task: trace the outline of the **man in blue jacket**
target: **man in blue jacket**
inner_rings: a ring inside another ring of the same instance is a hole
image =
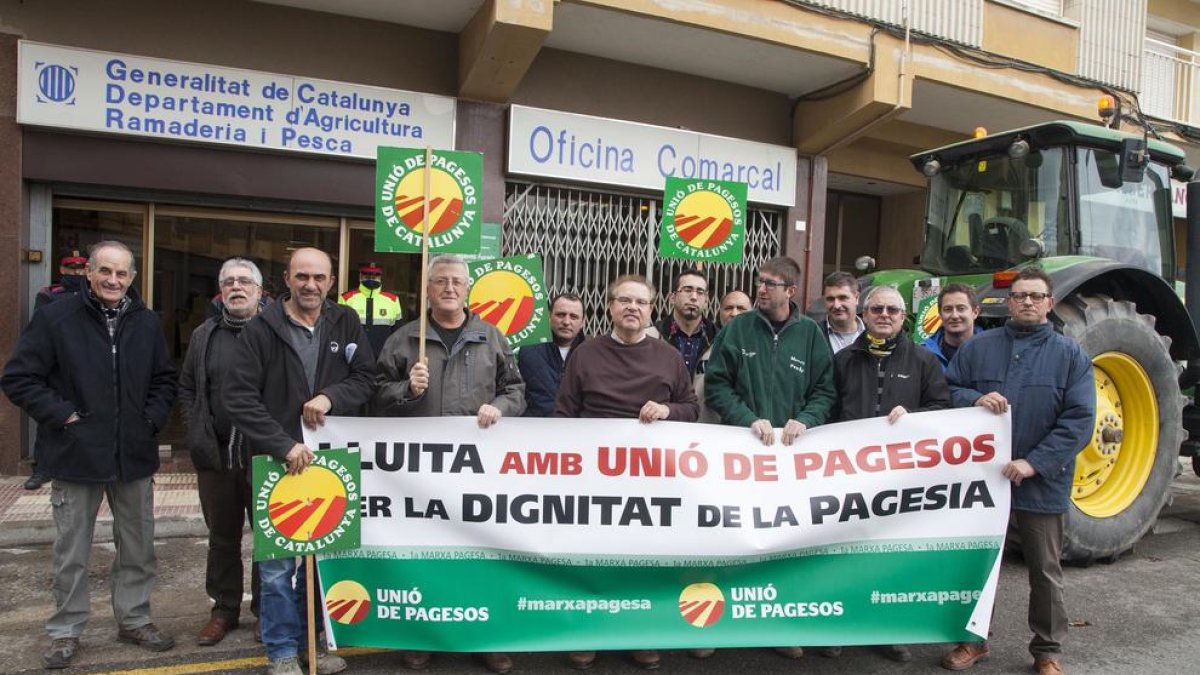
[[[1020,270],[1008,297],[1010,318],[1004,327],[987,331],[966,342],[951,362],[946,374],[955,407],[982,406],[998,414],[1012,409],[1012,459],[1001,471],[1013,483],[1011,527],[1015,527],[1025,558],[1030,582],[1029,625],[1034,634],[1029,646],[1038,675],[1062,675],[1061,656],[1067,625],[1060,559],[1062,551],[1065,514],[1069,507],[1075,457],[1092,436],[1095,399],[1093,371],[1090,359],[1079,344],[1057,333],[1047,318],[1054,305],[1051,279],[1043,270],[1031,267]],[[962,643],[942,658],[943,668],[963,671],[988,655],[987,642]]]
[[[950,361],[964,343],[978,332],[975,322],[979,316],[981,307],[971,286],[960,283],[952,283],[942,288],[938,296],[937,304],[941,327],[935,332],[923,341],[922,345],[936,356],[943,370],[947,368]]]
[[[567,359],[577,346],[583,343],[584,314],[582,300],[579,296],[571,293],[564,293],[555,297],[550,304],[552,341],[522,348],[518,355],[518,367],[525,386],[526,417],[552,417],[554,412],[555,402]]]
[[[166,425],[176,394],[175,374],[157,316],[128,292],[136,276],[134,255],[126,245],[116,241],[101,241],[92,248],[87,267],[87,290],[39,308],[20,339],[0,382],[6,395],[38,424],[38,469],[53,480],[50,498],[57,530],[53,558],[55,611],[45,625],[52,643],[42,659],[47,670],[69,667],[89,617],[88,564],[97,514],[102,498],[110,504],[117,550],[111,581],[113,610],[119,627],[117,639],[155,651],[171,650],[175,640],[151,623],[150,598],[156,575],[152,477],[160,465],[155,434]]]

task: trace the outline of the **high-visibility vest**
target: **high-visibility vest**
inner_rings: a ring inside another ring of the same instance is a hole
[[[380,289],[372,290],[360,285],[358,289],[349,291],[339,296],[339,304],[345,305],[355,310],[364,326],[368,328],[374,326],[394,326],[402,317],[402,309],[398,296],[393,293]]]

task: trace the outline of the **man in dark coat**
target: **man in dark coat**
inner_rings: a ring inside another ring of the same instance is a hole
[[[236,344],[242,328],[259,312],[262,295],[262,275],[256,264],[244,258],[231,258],[222,265],[218,276],[221,304],[221,315],[208,319],[192,333],[180,375],[180,409],[187,431],[187,443],[196,473],[200,503],[209,533],[205,588],[213,603],[210,619],[197,635],[197,644],[209,647],[220,642],[228,631],[238,626],[243,594],[242,536],[245,523],[253,517],[248,453],[244,435],[232,426],[222,393],[222,385],[232,366]],[[260,597],[257,565],[253,565],[251,610],[257,616]]]
[[[1070,506],[1076,456],[1092,438],[1096,393],[1092,363],[1080,344],[1056,332],[1048,317],[1054,305],[1052,281],[1042,269],[1030,267],[1021,270],[1013,283],[1008,300],[1009,320],[1004,326],[975,335],[960,348],[946,371],[955,407],[980,406],[999,414],[1012,409],[1012,459],[1001,471],[1013,484],[1010,530],[1016,532],[1022,547],[1030,584],[1028,623],[1034,635],[1028,646],[1038,675],[1062,675],[1062,644],[1068,629],[1061,563],[1065,515]],[[942,658],[943,668],[963,671],[988,655],[987,642],[962,643]]]
[[[39,470],[54,480],[50,496],[57,533],[53,553],[55,611],[45,625],[53,644],[43,657],[46,669],[67,668],[78,650],[79,639],[89,618],[88,566],[95,523],[101,500],[106,498],[112,511],[117,554],[111,581],[113,609],[119,627],[118,640],[159,652],[174,647],[174,640],[151,623],[149,600],[156,576],[152,477],[160,465],[155,435],[166,423],[176,395],[175,369],[171,363],[158,317],[128,293],[136,274],[134,255],[126,245],[115,241],[101,241],[93,247],[87,269],[88,291],[54,302],[36,312],[27,330],[22,334],[0,382],[5,394],[38,424]]]
[[[268,454],[287,465],[288,473],[301,474],[314,459],[314,452],[303,443],[302,424],[312,428],[323,425],[326,414],[357,415],[373,395],[375,368],[370,344],[355,312],[326,298],[334,282],[330,257],[314,247],[294,251],[287,266],[286,281],[289,291],[243,328],[223,390],[232,425],[245,436],[251,454]],[[261,636],[268,652],[268,675],[300,675],[306,639],[304,608],[305,566],[292,557],[260,562],[261,597],[260,604]],[[326,675],[346,669],[345,660],[318,649],[316,672]]]
[[[522,348],[518,355],[518,367],[525,384],[526,417],[553,417],[555,402],[567,358],[585,339],[582,331],[584,320],[582,299],[578,295],[566,293],[555,297],[550,304],[552,341]]]

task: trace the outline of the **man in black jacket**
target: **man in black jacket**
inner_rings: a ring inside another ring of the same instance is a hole
[[[864,304],[865,330],[852,344],[834,355],[835,384],[838,394],[838,403],[835,409],[835,419],[840,422],[887,415],[890,423],[895,423],[907,412],[949,408],[949,388],[936,357],[929,351],[916,345],[902,330],[905,313],[905,304],[898,290],[887,286],[877,286],[868,291]],[[887,645],[882,647],[884,655],[895,661],[906,662],[912,659],[909,649],[902,645]],[[826,653],[833,655],[840,651],[835,648]]]
[[[208,319],[192,333],[180,375],[180,408],[187,431],[187,442],[193,466],[196,470],[199,497],[209,536],[205,581],[206,590],[213,603],[210,619],[197,635],[197,644],[207,647],[219,643],[230,629],[238,627],[243,594],[242,534],[245,524],[253,515],[248,455],[244,436],[233,427],[221,393],[225,375],[231,371],[237,341],[242,328],[259,312],[262,293],[262,275],[256,264],[244,258],[231,258],[223,264],[218,275],[221,313]],[[257,616],[260,596],[256,563],[251,576],[251,610]]]
[[[118,543],[112,578],[113,609],[119,627],[118,640],[159,652],[174,647],[174,640],[151,623],[149,602],[156,575],[152,477],[160,465],[155,434],[165,425],[176,394],[175,374],[157,316],[127,293],[136,275],[134,255],[126,245],[115,241],[101,241],[92,248],[87,273],[88,291],[51,303],[36,312],[27,330],[22,334],[0,382],[6,395],[38,424],[38,468],[53,480],[51,500],[57,532],[53,553],[55,611],[45,625],[53,644],[43,657],[46,669],[67,668],[79,648],[79,639],[89,618],[88,565],[96,517],[102,499],[107,498],[113,514],[114,538]]]
[[[522,348],[518,355],[518,367],[525,386],[526,417],[553,417],[557,394],[567,359],[572,351],[585,340],[582,330],[584,322],[582,298],[569,292],[555,296],[550,305],[552,342]]]
[[[288,292],[243,328],[223,389],[232,425],[244,434],[251,454],[268,454],[287,465],[288,473],[299,474],[312,462],[315,453],[303,443],[302,424],[312,429],[324,424],[325,414],[358,415],[373,393],[374,357],[367,337],[355,312],[326,298],[334,282],[331,258],[319,249],[303,248],[293,252],[285,274]],[[268,652],[268,675],[301,675],[299,659],[304,658],[306,628],[303,621],[305,566],[290,558],[260,562],[261,597],[260,614],[262,638]],[[326,675],[346,669],[343,659],[318,651],[317,672]]]

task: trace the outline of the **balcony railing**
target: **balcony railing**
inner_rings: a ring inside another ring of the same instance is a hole
[[[1142,63],[1142,82],[1140,98],[1141,108],[1145,114],[1162,119],[1200,126],[1200,53],[1146,37]]]

